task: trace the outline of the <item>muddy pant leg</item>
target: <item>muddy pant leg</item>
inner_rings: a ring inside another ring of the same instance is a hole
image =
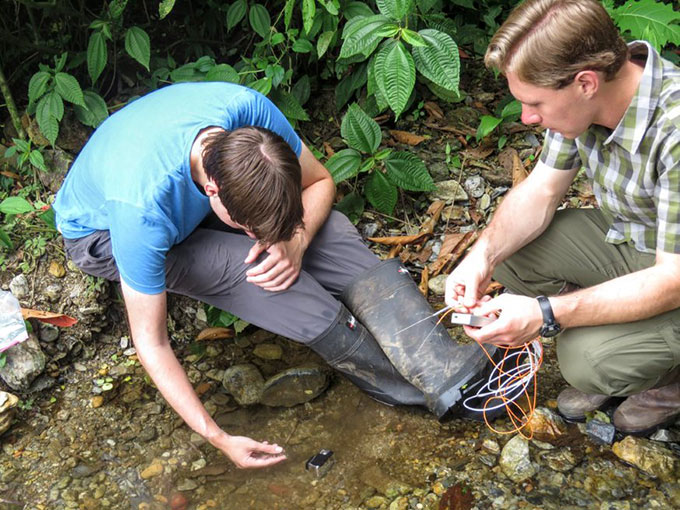
[[[629,323],[573,328],[565,331],[557,337],[557,353],[561,371],[567,382],[578,389],[588,393],[622,396],[631,395],[655,386],[680,362],[680,332],[679,327],[680,311],[676,310],[646,320]],[[654,255],[641,253],[627,244],[613,245],[604,241],[609,224],[597,209],[559,211],[548,229],[538,238],[512,256],[497,269],[493,277],[515,293],[532,296],[541,294],[556,295],[569,284],[587,287],[654,265]]]

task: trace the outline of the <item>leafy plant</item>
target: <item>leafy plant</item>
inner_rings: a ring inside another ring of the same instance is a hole
[[[365,12],[350,19],[344,27],[342,35],[343,42],[339,56],[339,63],[367,62],[367,66],[359,66],[338,86],[356,90],[366,82],[368,96],[374,100],[380,112],[389,106],[398,118],[406,109],[415,87],[417,70],[421,77],[436,93],[438,89],[458,96],[459,74],[460,65],[457,45],[448,34],[433,28],[424,28],[416,32],[409,26],[416,20],[419,9],[422,16],[432,5],[427,2],[419,8],[414,0],[376,0],[380,14]]]
[[[499,117],[488,115],[482,115],[476,134],[476,139],[478,142],[493,132],[498,127],[504,123],[517,121],[521,114],[521,103],[516,100],[512,100],[503,107]],[[504,135],[500,135],[498,142],[499,149],[502,149],[507,141],[507,137]]]
[[[16,196],[12,196],[4,199],[0,204],[0,213],[6,214],[5,223],[10,218],[17,215],[22,215],[31,214],[37,216],[45,223],[49,226],[52,232],[56,232],[54,221],[54,211],[48,206],[44,205],[35,207],[23,197]],[[7,232],[4,228],[0,228],[0,244],[11,250],[14,249],[14,245]],[[33,243],[35,238],[30,238],[26,240]]]
[[[391,149],[379,149],[382,137],[379,125],[360,108],[355,102],[349,108],[341,123],[341,135],[349,147],[336,153],[325,163],[336,184],[351,179],[362,173],[369,173],[364,183],[364,193],[369,202],[380,212],[391,214],[396,204],[399,188],[410,191],[431,191],[437,189],[424,164],[418,157],[410,153]],[[357,195],[352,195],[351,200],[356,203]]]
[[[14,144],[5,150],[4,157],[7,159],[17,155],[17,168],[21,174],[28,167],[33,167],[46,173],[48,170],[45,164],[43,156],[40,150],[32,148],[32,142],[14,138],[12,140]]]
[[[604,4],[610,15],[622,32],[630,34],[635,39],[643,39],[648,41],[659,51],[668,44],[680,45],[680,11],[674,9],[673,4],[669,4],[656,0],[628,0],[616,8],[613,0],[605,0]]]
[[[235,331],[237,334],[243,331],[249,324],[249,323],[238,318],[238,317],[231,313],[210,305],[204,304],[208,324],[212,327],[228,327],[233,326]]]

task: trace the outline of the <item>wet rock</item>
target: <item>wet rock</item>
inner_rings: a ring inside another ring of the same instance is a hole
[[[482,443],[481,448],[494,455],[498,455],[501,450],[500,446],[496,440],[487,438]]]
[[[240,405],[251,405],[259,402],[262,395],[264,384],[264,379],[256,366],[249,364],[239,364],[226,369],[223,378],[223,386],[234,398]]]
[[[631,510],[631,506],[629,501],[614,501],[612,502],[602,502],[598,510]]]
[[[52,261],[49,266],[48,271],[51,275],[57,278],[63,278],[66,274],[66,270],[62,264],[56,261]]]
[[[480,198],[485,192],[485,188],[486,184],[483,178],[479,175],[472,175],[465,180],[464,185],[464,189],[467,191],[468,195],[474,198]]]
[[[646,473],[667,482],[674,481],[677,477],[677,461],[672,451],[658,444],[646,439],[628,436],[621,441],[616,443],[612,447],[612,451],[622,460],[635,466]]]
[[[433,162],[428,167],[430,174],[435,182],[441,181],[445,180],[449,178],[451,174],[448,166],[443,162]]]
[[[282,359],[283,351],[280,345],[267,343],[263,343],[256,346],[253,350],[253,354],[259,358],[266,360],[277,360]]]
[[[18,397],[8,392],[0,391],[0,435],[4,434],[12,425],[16,411],[16,407],[19,401]]]
[[[16,300],[21,300],[29,296],[30,290],[27,279],[24,274],[19,274],[12,279],[9,285],[11,293],[18,299]]]
[[[650,440],[664,442],[671,442],[676,443],[680,442],[680,436],[675,432],[670,430],[664,429],[660,429],[650,436]]]
[[[47,343],[53,342],[57,340],[59,336],[59,329],[55,326],[50,324],[44,323],[40,323],[39,332],[40,340],[44,342],[49,342]]]
[[[184,492],[188,491],[192,491],[198,488],[198,484],[194,481],[190,479],[185,478],[180,481],[176,487],[178,491],[182,491]]]
[[[461,185],[460,185],[457,180],[451,180],[441,181],[436,183],[437,191],[430,193],[429,196],[432,199],[439,199],[448,202],[468,200],[468,195]]]
[[[538,457],[540,462],[545,464],[554,471],[565,473],[570,471],[581,462],[583,455],[575,449],[567,448],[558,449],[541,452]]]
[[[291,407],[311,400],[321,394],[328,386],[330,379],[328,369],[319,365],[308,365],[310,366],[295,367],[284,371],[268,379],[264,384],[260,400],[261,403],[270,406],[275,406]]]
[[[503,447],[499,461],[499,465],[506,476],[515,482],[520,482],[529,478],[536,473],[536,467],[531,461],[529,454],[529,448],[528,441],[519,435],[516,435]]]
[[[481,196],[481,197],[478,203],[478,208],[483,211],[487,210],[490,207],[491,203],[491,198],[489,194],[485,193]]]
[[[60,299],[63,288],[60,284],[56,283],[46,286],[42,291],[42,293],[52,304]]]
[[[552,444],[556,442],[567,433],[567,426],[563,419],[555,412],[545,407],[539,407],[534,410],[529,423],[529,427],[533,432],[533,437],[537,440],[550,443]]]
[[[445,290],[446,282],[448,275],[437,275],[436,277],[432,278],[428,281],[428,289],[434,294],[440,296],[445,294]]]
[[[397,480],[393,479],[389,476],[377,465],[372,465],[362,472],[361,477],[362,481],[368,486],[373,488],[382,495],[390,499],[408,493],[411,489],[409,486]]]
[[[370,223],[368,223],[362,227],[361,231],[362,235],[363,238],[367,238],[374,237],[377,232],[379,228],[378,224],[374,222]]]
[[[388,504],[388,500],[382,496],[372,496],[364,502],[365,508],[374,509],[378,509]]]
[[[17,344],[6,351],[6,364],[0,372],[0,378],[12,389],[18,391],[24,391],[28,390],[32,382],[45,370],[46,358],[40,347],[38,340],[32,332],[28,339],[21,343]]]
[[[614,424],[603,422],[597,419],[593,419],[588,421],[585,428],[587,436],[594,442],[598,444],[611,445],[614,439],[616,431]]]
[[[162,463],[156,459],[147,467],[140,473],[141,478],[145,480],[155,477],[163,473],[164,469]]]

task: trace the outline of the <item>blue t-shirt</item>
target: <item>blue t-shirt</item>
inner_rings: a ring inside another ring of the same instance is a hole
[[[185,239],[211,211],[208,198],[199,191],[191,178],[190,153],[193,142],[202,129],[215,125],[228,131],[245,126],[258,126],[272,130],[284,138],[299,157],[301,150],[301,141],[284,116],[267,98],[251,89],[230,83],[209,82],[177,84],[165,87],[134,101],[106,120],[94,133],[73,164],[54,203],[58,228],[66,239],[78,239],[99,230],[110,230],[114,258],[122,279],[132,288],[145,294],[155,294],[165,290],[165,260],[168,249]]]

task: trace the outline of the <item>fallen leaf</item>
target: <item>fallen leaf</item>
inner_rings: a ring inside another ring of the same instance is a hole
[[[200,397],[211,389],[212,385],[212,383],[207,381],[199,384],[195,389],[196,394]]]
[[[421,279],[420,283],[418,287],[423,296],[427,298],[428,290],[429,273],[427,267],[425,267],[422,272],[421,275]]]
[[[428,101],[424,103],[424,108],[430,117],[437,120],[444,120],[445,116],[442,110],[438,104],[432,101]]]
[[[455,249],[465,237],[468,234],[460,233],[455,233],[453,234],[447,234],[444,238],[437,260],[429,265],[429,271],[433,277],[438,275],[444,267],[451,261],[453,253]]]
[[[212,327],[203,329],[198,335],[196,339],[198,341],[218,340],[219,339],[234,338],[234,331],[232,328],[216,327]]]
[[[390,251],[387,258],[394,258],[399,255],[403,248],[403,244],[398,244],[394,246],[393,246]]]
[[[384,237],[369,237],[368,240],[372,242],[389,246],[401,246],[409,244],[416,244],[421,242],[427,238],[431,234],[426,232],[413,235],[392,236]]]
[[[15,180],[21,180],[21,176],[13,172],[6,170],[2,170],[4,171],[0,171],[0,175],[2,175],[6,177],[11,178]]]
[[[447,489],[443,495],[439,503],[439,510],[470,510],[474,503],[474,499],[470,489],[460,484],[456,484]]]
[[[48,323],[60,327],[69,327],[77,323],[77,319],[64,314],[56,313],[25,308],[21,308],[22,315],[24,319],[34,318],[42,322]]]
[[[515,150],[512,155],[513,159],[512,175],[513,177],[513,187],[517,186],[520,183],[527,178],[528,174],[527,170],[522,163],[520,157]]]
[[[495,148],[481,145],[473,148],[468,148],[460,153],[467,158],[475,160],[483,160],[485,159],[494,152],[494,149]]]
[[[412,146],[416,146],[422,142],[426,139],[424,136],[414,134],[406,131],[398,130],[389,130],[390,135],[398,142],[407,144]]]
[[[328,158],[332,157],[335,153],[335,152],[331,145],[326,141],[327,142],[323,142],[323,146],[326,153],[326,155]]]

